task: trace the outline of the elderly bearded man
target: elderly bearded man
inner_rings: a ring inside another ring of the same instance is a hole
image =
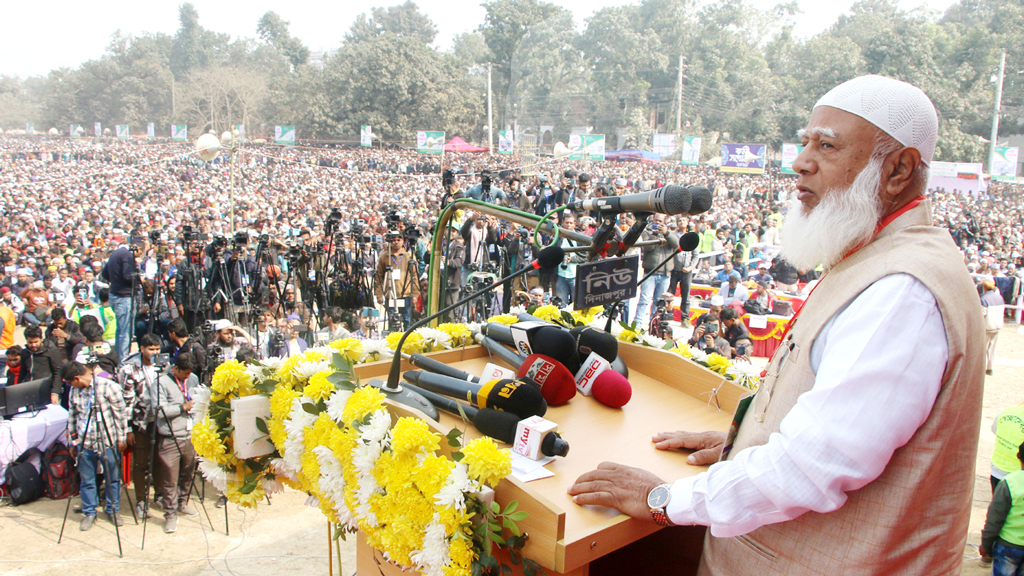
[[[686,458],[689,465],[713,464],[707,472],[669,484],[649,472],[608,462],[581,476],[569,490],[577,504],[611,506],[633,517],[668,524],[709,526],[699,569],[701,575],[887,574],[934,575],[959,574],[970,514],[981,407],[984,353],[979,302],[961,258],[946,231],[932,226],[930,203],[923,198],[937,139],[938,117],[928,97],[916,87],[884,77],[866,76],[844,83],[820,99],[800,136],[805,147],[793,166],[799,175],[798,192],[781,231],[785,258],[800,269],[823,265],[829,270],[805,304],[770,363],[757,394],[738,412],[739,428],[734,434],[673,432],[654,435],[656,448],[697,450]]]

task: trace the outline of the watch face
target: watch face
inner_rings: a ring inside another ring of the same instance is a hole
[[[648,506],[651,508],[663,508],[668,502],[670,493],[667,487],[663,485],[659,485],[651,491],[648,497]]]

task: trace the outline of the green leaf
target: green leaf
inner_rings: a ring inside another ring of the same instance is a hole
[[[508,529],[512,534],[517,536],[521,534],[516,523],[509,518],[503,518],[502,525],[503,523],[504,528]]]
[[[489,553],[485,555],[481,555],[480,559],[480,563],[484,566],[490,568],[494,568],[498,567],[498,562],[496,558]]]
[[[266,423],[263,418],[257,417],[256,420],[256,426],[259,431],[264,434],[269,434],[268,428]]]
[[[470,420],[463,408],[462,404],[460,403],[456,403],[456,406],[459,413],[463,421],[468,423]]]
[[[255,479],[250,482],[244,483],[239,489],[239,493],[245,494],[249,494],[254,491],[258,483],[258,479]]]
[[[519,504],[517,500],[512,500],[505,508],[503,513],[507,515],[513,513],[517,508]]]
[[[472,576],[482,576],[482,566],[479,561],[473,561],[471,568],[472,572]]]
[[[503,564],[501,566],[501,570],[503,574],[511,574],[512,570],[511,566]]]
[[[499,514],[500,512],[500,505],[495,501],[491,501],[489,507],[490,511],[494,514]]]
[[[452,452],[451,456],[452,460],[456,462],[460,462],[464,458],[464,454],[460,452],[456,451],[457,452]]]
[[[501,529],[500,525],[496,522],[490,522],[490,520],[487,524],[489,531],[493,534],[491,535],[499,533]]]
[[[522,521],[529,517],[529,513],[525,511],[518,511],[508,515],[508,518],[513,521],[518,522]]]
[[[304,411],[310,414],[315,416],[319,416],[319,412],[314,404],[310,403],[302,403],[302,407]]]

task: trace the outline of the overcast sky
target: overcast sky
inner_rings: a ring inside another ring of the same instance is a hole
[[[84,61],[101,57],[115,30],[135,35],[147,32],[175,33],[179,1],[100,0],[91,2],[79,0],[47,0],[40,2],[6,0],[1,11],[5,28],[0,34],[0,74],[26,76],[46,74],[49,70],[63,66],[76,67]],[[291,32],[314,51],[336,48],[355,17],[374,4],[385,6],[399,4],[405,0],[386,0],[375,2],[326,2],[322,0],[290,0],[286,2],[272,2],[265,0],[192,0],[200,15],[200,22],[205,28],[230,34],[234,37],[254,37],[257,19],[271,9],[291,23]],[[475,29],[483,20],[485,13],[480,0],[414,0],[439,28],[437,44],[442,49],[448,48],[455,35]],[[804,13],[799,18],[796,31],[799,36],[808,37],[828,27],[853,4],[853,0],[797,0]],[[625,4],[620,0],[554,0],[572,11],[578,24],[599,8]],[[907,10],[922,6],[942,12],[952,4],[954,0],[902,0],[901,7]],[[756,6],[766,9],[778,4],[780,0],[749,0]]]

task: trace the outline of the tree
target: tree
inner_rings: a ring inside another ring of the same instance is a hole
[[[386,8],[378,7],[372,8],[371,14],[368,18],[365,13],[359,15],[350,30],[345,42],[358,42],[371,39],[386,33],[390,33],[398,37],[418,40],[424,44],[429,44],[433,42],[437,33],[437,28],[429,18],[419,10],[418,6],[411,0],[408,0],[403,4]]]
[[[289,22],[284,20],[273,11],[269,11],[260,18],[257,27],[257,33],[262,40],[280,50],[287,58],[293,67],[297,67],[307,63],[310,53],[309,49],[299,40],[291,36],[289,32]]]

